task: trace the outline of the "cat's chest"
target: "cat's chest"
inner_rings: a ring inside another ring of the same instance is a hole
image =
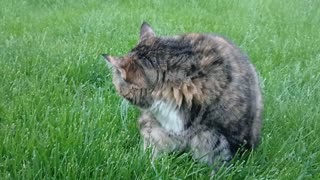
[[[162,101],[158,101],[154,102],[150,109],[150,110],[164,129],[177,133],[183,131],[184,127],[184,125],[182,117],[180,112],[179,111],[173,104]]]

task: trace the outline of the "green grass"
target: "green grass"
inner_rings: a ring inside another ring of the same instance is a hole
[[[184,2],[171,0],[155,1],[113,1],[97,0],[93,1],[33,0],[20,1],[14,0],[1,0],[0,15],[0,179],[208,179],[212,168],[194,161],[186,154],[179,156],[172,155],[164,156],[152,163],[149,154],[143,154],[136,121],[139,112],[133,107],[129,107],[127,115],[121,117],[121,100],[116,94],[111,82],[111,76],[100,53],[108,53],[118,55],[128,52],[137,42],[140,24],[145,20],[150,23],[158,34],[165,35],[193,32],[215,32],[227,36],[247,52],[260,73],[264,92],[264,117],[262,142],[258,149],[245,158],[236,158],[230,166],[221,169],[216,176],[221,179],[320,179],[320,32],[320,0],[298,0],[286,1],[282,0],[204,1],[189,0]]]

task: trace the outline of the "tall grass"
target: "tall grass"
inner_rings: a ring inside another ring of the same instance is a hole
[[[111,82],[111,76],[100,54],[105,52],[115,55],[125,54],[132,48],[138,39],[139,26],[144,20],[149,22],[160,36],[190,32],[214,32],[227,36],[247,52],[260,74],[264,93],[264,121],[262,142],[258,149],[245,158],[238,157],[228,166],[220,170],[216,177],[223,179],[320,179],[320,110],[318,106],[320,99],[320,10],[320,0],[290,1],[277,0],[209,1],[198,1],[194,0],[182,1],[168,0],[138,1],[105,1],[101,0],[83,1],[70,0],[44,1],[30,0],[26,1],[8,0],[1,0],[0,13],[0,179],[208,179],[212,168],[193,161],[187,154],[164,156],[152,162],[149,154],[142,153],[140,140],[136,122],[138,113],[134,107],[129,106],[126,113],[121,113],[121,107],[127,107],[116,94]]]

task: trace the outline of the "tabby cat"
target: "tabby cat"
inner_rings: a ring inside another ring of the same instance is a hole
[[[143,22],[140,32],[140,39],[137,45],[127,55],[120,57],[115,57],[105,54],[103,56],[113,68],[113,84],[119,94],[141,110],[141,116],[138,121],[140,132],[144,141],[144,149],[151,147],[154,157],[162,153],[177,152],[190,152],[195,159],[208,164],[220,164],[229,161],[239,149],[251,149],[257,146],[259,142],[261,127],[262,99],[257,74],[253,66],[245,55],[232,43],[223,37],[212,34],[202,34],[192,33],[179,36],[167,37],[157,37],[149,24]]]

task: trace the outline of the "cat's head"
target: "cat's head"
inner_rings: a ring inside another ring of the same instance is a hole
[[[157,82],[157,73],[155,69],[150,67],[145,61],[146,61],[144,54],[148,54],[154,42],[157,38],[154,32],[150,26],[144,22],[141,27],[140,32],[140,39],[136,47],[130,52],[128,54],[121,57],[115,57],[105,54],[102,55],[112,67],[113,71],[113,83],[118,93],[123,97],[128,100],[132,103],[142,108],[146,108],[150,106],[153,102],[151,95],[151,93]]]

